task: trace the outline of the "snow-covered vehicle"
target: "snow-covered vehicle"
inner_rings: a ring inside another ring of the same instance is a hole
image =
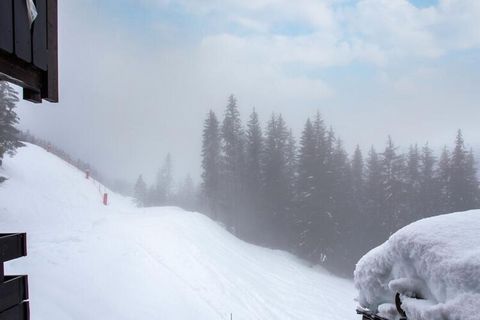
[[[403,228],[394,234],[383,244],[367,253],[357,264],[354,275],[356,288],[359,292],[358,299],[359,307],[357,312],[364,315],[364,319],[385,319],[392,320],[405,319],[418,320],[457,319],[466,320],[480,319],[478,312],[480,308],[480,209],[432,217],[418,221]]]

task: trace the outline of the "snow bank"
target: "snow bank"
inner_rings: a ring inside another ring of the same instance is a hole
[[[66,320],[73,319],[196,319],[230,319],[230,313],[234,319],[318,319],[345,320],[358,318],[354,315],[354,288],[351,282],[333,276],[321,269],[312,269],[288,253],[254,246],[238,240],[205,216],[175,208],[160,208],[138,209],[127,199],[109,191],[110,206],[103,206],[98,184],[86,179],[83,173],[40,148],[30,145],[20,150],[14,159],[5,159],[0,174],[11,178],[0,185],[0,232],[26,231],[28,235],[28,257],[6,263],[6,273],[29,274],[32,319]]]
[[[470,211],[443,215],[418,221],[403,228],[390,237],[388,241],[366,254],[357,264],[354,275],[356,288],[359,292],[358,302],[364,307],[390,318],[396,315],[393,304],[395,292],[402,294],[402,306],[409,319],[423,320],[450,319],[479,319],[480,301],[480,210]],[[412,299],[413,296],[422,299]]]

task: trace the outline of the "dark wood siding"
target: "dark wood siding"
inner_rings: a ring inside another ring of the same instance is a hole
[[[29,20],[28,19],[27,9],[25,0],[14,0],[14,24],[15,46],[15,53],[18,58],[29,63],[32,61],[31,33]]]
[[[0,3],[0,48],[12,54],[14,49],[13,42],[13,5],[12,0],[1,0]]]
[[[0,80],[6,80],[23,87],[24,99],[39,103],[44,99],[51,102],[58,102],[58,36],[57,32],[58,16],[57,0],[34,0],[38,14],[31,26],[28,16],[26,0],[0,0]]]
[[[35,66],[43,70],[47,70],[48,61],[47,42],[47,7],[46,0],[36,0],[36,4],[38,15],[33,25],[33,37],[32,41],[33,57],[33,62]]]

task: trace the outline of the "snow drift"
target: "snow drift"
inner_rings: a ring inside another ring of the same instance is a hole
[[[390,319],[397,317],[393,302],[396,291],[402,294],[402,307],[406,312],[408,318],[418,320],[479,319],[480,301],[480,210],[470,211],[443,215],[421,220],[411,224],[398,231],[385,243],[369,252],[358,262],[355,272],[355,285],[359,292],[359,304]]]
[[[5,159],[0,175],[10,178],[0,186],[0,232],[27,231],[29,256],[6,264],[6,273],[29,274],[32,319],[196,319],[230,319],[230,314],[235,319],[355,319],[353,298],[354,290],[351,282],[333,276],[319,268],[311,268],[288,253],[254,246],[238,240],[205,216],[175,208],[138,209],[126,198],[109,192],[110,206],[103,206],[101,199],[102,187],[93,181],[86,179],[83,173],[35,145],[20,149],[14,159]]]

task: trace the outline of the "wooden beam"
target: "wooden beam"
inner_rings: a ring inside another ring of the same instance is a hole
[[[48,0],[47,5],[47,19],[48,23],[47,30],[48,40],[47,38],[48,56],[48,67],[46,83],[46,92],[42,92],[42,97],[46,100],[52,102],[58,102],[59,98],[59,91],[58,87],[59,83],[58,78],[58,5],[57,0]]]
[[[32,65],[27,63],[11,54],[6,53],[2,50],[0,50],[0,78],[14,83],[24,88],[27,88],[35,91],[39,91],[42,86],[42,78],[40,69],[35,69]]]

